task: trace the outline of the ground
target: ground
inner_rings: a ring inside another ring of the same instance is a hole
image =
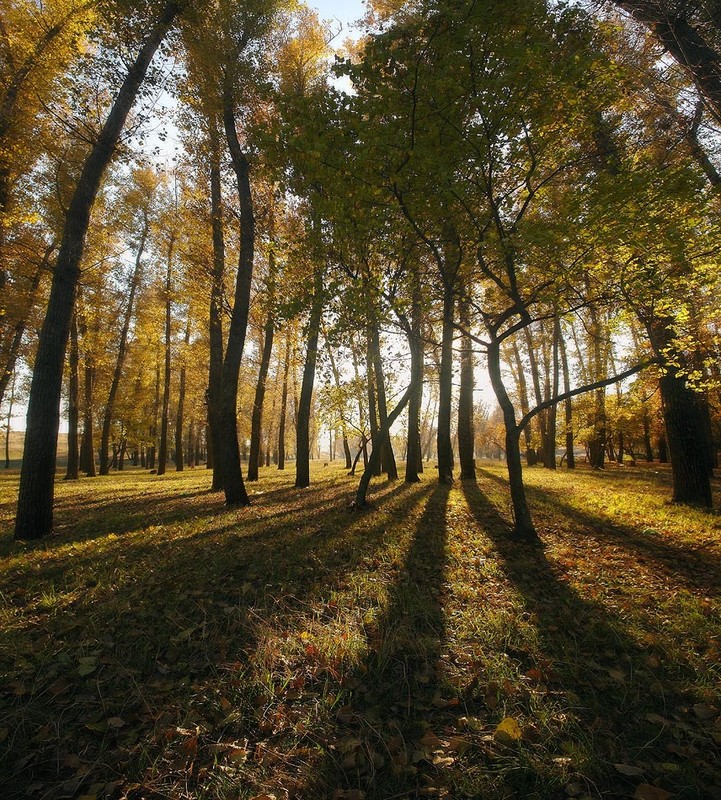
[[[721,516],[669,505],[668,475],[659,465],[613,468],[603,472],[526,470],[531,505],[544,546],[519,545],[511,540],[507,488],[503,466],[489,462],[479,470],[478,482],[439,487],[430,468],[419,485],[374,481],[368,510],[350,508],[356,483],[337,464],[315,466],[309,490],[293,489],[293,472],[266,468],[251,488],[251,508],[226,510],[203,468],[157,477],[137,470],[57,485],[56,536],[36,545],[11,540],[17,472],[0,475],[0,797],[54,800],[61,798],[190,798],[385,800],[408,798],[721,798],[721,628],[719,624]]]

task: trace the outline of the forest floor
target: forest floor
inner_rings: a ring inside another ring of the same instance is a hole
[[[721,798],[721,516],[668,505],[668,474],[657,465],[574,471],[525,470],[543,548],[516,544],[509,540],[509,503],[501,464],[485,463],[476,482],[439,487],[430,468],[419,484],[373,482],[370,509],[349,509],[356,483],[337,465],[314,467],[310,489],[293,490],[293,471],[264,470],[251,489],[251,508],[226,510],[203,468],[159,477],[136,471],[57,485],[56,536],[37,544],[13,543],[11,536],[18,473],[0,474],[0,797],[57,800],[61,798],[320,800],[575,798]]]

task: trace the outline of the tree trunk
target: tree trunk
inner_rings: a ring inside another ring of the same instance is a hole
[[[514,520],[514,536],[520,540],[535,541],[539,539],[533,524],[523,482],[519,438],[520,434],[516,422],[514,409],[502,380],[499,343],[494,341],[488,346],[487,359],[489,375],[495,395],[503,414],[505,430],[505,446],[511,498]]]
[[[255,221],[250,179],[250,164],[240,145],[235,125],[233,99],[227,87],[223,99],[223,122],[236,180],[240,211],[240,224],[241,242],[234,300],[222,373],[222,385],[219,424],[220,431],[219,444],[226,505],[248,505],[250,501],[243,481],[237,430],[237,405],[239,374],[248,324],[254,259],[255,231]]]
[[[86,362],[84,369],[83,418],[83,429],[80,456],[80,468],[89,477],[96,477],[93,426],[93,400],[94,368]]]
[[[109,470],[108,452],[116,395],[119,387],[127,348],[128,335],[133,313],[134,298],[140,281],[141,263],[149,230],[149,221],[147,213],[144,213],[143,226],[128,294],[128,298],[123,320],[114,370],[107,403],[105,409],[101,434],[99,475],[107,475]]]
[[[261,456],[262,413],[274,336],[274,325],[273,312],[269,311],[267,320],[264,329],[264,334],[261,353],[261,359],[253,406],[251,425],[250,453],[247,476],[248,481],[257,481]],[[272,296],[268,302],[273,302]],[[273,258],[271,253],[271,263]]]
[[[93,205],[104,173],[113,156],[127,117],[135,100],[153,56],[181,9],[180,3],[174,0],[165,6],[122,84],[104,125],[85,162],[68,209],[52,283],[46,315],[40,333],[29,397],[24,452],[21,474],[15,532],[15,539],[38,539],[52,532],[55,467],[63,366],[84,244]]]
[[[461,333],[460,378],[458,413],[458,446],[459,450],[460,476],[461,480],[475,480],[476,476],[475,455],[475,435],[473,415],[474,359],[472,342],[468,334],[471,324],[469,299],[464,295],[459,305],[459,317],[461,328],[465,332]]]
[[[286,444],[285,440],[286,434],[287,401],[288,397],[288,380],[290,364],[291,346],[291,340],[289,334],[286,339],[286,345],[283,372],[283,378],[281,392],[281,405],[279,421],[278,444],[278,470],[285,470],[286,448]]]
[[[161,408],[159,448],[158,453],[157,475],[165,474],[168,456],[168,438],[171,373],[171,284],[172,265],[175,239],[175,232],[171,231],[168,244],[167,265],[165,288],[165,328],[164,361],[163,395]]]
[[[317,357],[319,333],[323,307],[323,285],[324,273],[322,269],[317,269],[314,282],[314,293],[308,328],[308,342],[297,415],[296,434],[296,475],[295,484],[296,488],[303,488],[310,485],[310,420],[313,389]]]
[[[546,451],[543,462],[546,469],[556,470],[557,407],[555,403],[548,408]],[[549,392],[550,398],[556,398],[559,394],[560,370],[559,358],[560,338],[561,340],[560,320],[556,316],[554,320],[552,347],[552,385]]]
[[[13,372],[12,379],[10,383],[10,392],[7,415],[6,422],[5,451],[5,469],[9,469],[10,465],[10,452],[9,439],[11,431],[12,415],[15,398],[16,374],[17,373]]]
[[[440,483],[449,484],[453,482],[454,461],[451,432],[453,355],[454,311],[454,294],[452,285],[447,284],[444,289],[443,308],[443,320],[441,350],[441,361],[439,379],[438,425],[437,434],[438,477]]]
[[[222,311],[223,287],[225,268],[225,256],[220,158],[220,147],[215,119],[209,118],[211,152],[210,159],[211,218],[213,257],[213,268],[209,314],[209,372],[207,396],[207,411],[209,434],[208,441],[209,455],[207,466],[213,470],[211,491],[221,491],[223,487],[222,462],[218,455],[221,449],[220,436],[220,410],[222,390],[223,355]]]
[[[70,337],[69,360],[68,420],[68,459],[65,480],[77,480],[79,476],[79,457],[78,438],[79,416],[79,352],[77,316],[74,312],[71,322]]]
[[[183,471],[184,464],[183,441],[184,412],[186,389],[186,361],[190,339],[190,309],[188,309],[188,314],[184,339],[185,351],[183,356],[179,379],[178,402],[176,418],[175,437],[175,451],[176,471]],[[189,455],[193,446],[189,444]]]
[[[515,363],[518,386],[519,398],[522,416],[525,416],[529,410],[529,406],[527,384],[524,367],[518,345],[515,339],[513,339],[511,345],[513,355]],[[532,444],[532,437],[531,426],[525,426],[523,432],[525,443],[525,457],[527,466],[534,466],[537,462],[537,456]]]
[[[383,368],[380,347],[380,340],[377,319],[373,318],[368,330],[369,340],[369,345],[373,367],[376,391],[379,427],[384,428],[387,417],[387,406]],[[389,480],[398,480],[398,474],[397,467],[390,439],[389,431],[386,438],[382,440],[381,467],[386,473]]]
[[[408,403],[408,438],[406,460],[405,483],[414,483],[420,481],[419,474],[422,470],[422,457],[420,427],[420,420],[423,391],[424,363],[424,349],[421,335],[422,323],[421,288],[417,265],[414,264],[411,315],[411,335],[409,339],[411,358],[410,366],[412,390]]]
[[[569,396],[564,402],[565,421],[566,464],[568,469],[575,469],[574,441],[572,411],[572,401]],[[559,328],[559,345],[563,375],[563,388],[564,394],[570,392],[570,372],[568,362],[567,353],[564,340],[562,333]]]

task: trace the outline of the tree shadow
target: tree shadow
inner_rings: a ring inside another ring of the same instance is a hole
[[[621,546],[634,553],[642,564],[650,559],[650,566],[690,589],[702,592],[709,596],[721,597],[721,567],[715,553],[705,552],[707,542],[700,542],[694,546],[681,546],[662,539],[662,534],[652,530],[643,533],[636,527],[621,524],[601,515],[590,514],[563,500],[562,494],[528,485],[525,492],[537,509],[547,506],[556,514],[560,514],[583,527],[589,544],[593,539]],[[481,470],[483,477],[502,485],[508,485],[503,478],[485,470]]]
[[[579,759],[575,766],[582,776],[587,767],[592,773],[585,776],[597,782],[592,796],[616,796],[617,790],[623,793],[622,780],[612,764],[642,764],[637,774],[653,776],[655,765],[669,761],[669,752],[679,756],[673,770],[667,773],[669,785],[680,794],[673,797],[701,798],[711,785],[721,782],[717,748],[712,732],[701,727],[689,708],[695,699],[685,696],[680,687],[691,684],[696,677],[691,667],[677,664],[668,672],[653,645],[637,640],[628,629],[627,621],[607,606],[584,599],[567,583],[564,569],[552,560],[543,548],[520,544],[511,539],[512,528],[475,482],[463,482],[463,491],[473,517],[494,545],[502,570],[522,597],[537,638],[532,644],[507,648],[519,674],[530,687],[529,702],[535,693],[550,692],[563,707],[561,712],[573,726],[566,735],[585,738],[583,759],[571,750],[566,755]],[[707,749],[702,758],[693,759],[694,743],[703,742]],[[664,723],[660,715],[668,716],[673,722]],[[531,716],[533,703],[528,704],[528,712]]]
[[[323,496],[298,524],[297,514],[269,525],[258,508],[251,519],[235,519],[211,528],[200,526],[185,536],[157,530],[148,535],[106,537],[107,541],[38,553],[39,560],[16,570],[8,630],[10,647],[0,648],[0,670],[6,681],[0,691],[0,728],[12,732],[1,745],[6,797],[39,785],[47,799],[71,795],[98,775],[106,782],[139,774],[168,750],[185,746],[179,730],[202,730],[212,744],[214,727],[220,730],[229,714],[222,701],[248,667],[264,622],[280,616],[289,627],[296,613],[383,547],[389,513],[398,512],[430,489],[399,484],[388,488],[384,513],[356,516],[341,508],[328,509],[334,495]],[[238,713],[256,719],[254,688],[237,698]],[[187,769],[186,758],[169,768]]]
[[[427,500],[421,517],[412,535],[397,581],[391,588],[386,607],[378,618],[369,618],[365,625],[368,655],[348,681],[330,731],[324,741],[325,757],[315,770],[317,778],[293,796],[323,798],[358,791],[368,800],[432,795],[443,770],[432,764],[433,741],[450,715],[442,709],[444,688],[441,660],[445,639],[444,590],[446,559],[446,510],[450,488],[437,483]]]

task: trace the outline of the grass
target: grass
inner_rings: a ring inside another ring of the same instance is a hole
[[[518,546],[510,541],[507,491],[502,466],[487,463],[476,482],[439,487],[428,473],[419,485],[373,483],[371,509],[350,511],[355,482],[337,466],[316,466],[309,490],[292,489],[292,474],[263,469],[250,508],[229,510],[208,490],[209,474],[201,469],[159,477],[131,470],[104,478],[57,484],[57,536],[38,544],[17,544],[10,539],[18,473],[0,474],[0,797],[57,800],[61,798],[285,799],[498,798],[721,798],[721,626],[721,517],[666,504],[668,475],[659,468],[612,468],[603,473],[526,470],[530,499],[545,548]]]

